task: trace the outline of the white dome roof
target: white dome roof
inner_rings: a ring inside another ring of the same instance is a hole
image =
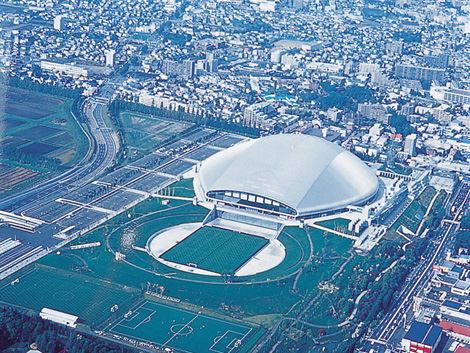
[[[358,158],[338,145],[329,142],[321,138],[306,135],[286,134],[269,136],[243,142],[216,154],[203,161],[198,174],[199,182],[204,192],[232,190],[263,196],[291,207],[296,210],[298,215],[305,215],[341,209],[349,205],[361,204],[375,195],[379,186],[378,180],[374,172]]]

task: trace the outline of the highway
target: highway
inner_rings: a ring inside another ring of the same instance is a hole
[[[76,189],[91,181],[104,172],[108,167],[112,166],[119,147],[117,138],[115,136],[111,127],[107,125],[105,117],[107,106],[105,102],[99,102],[92,98],[88,98],[83,105],[83,111],[90,132],[86,132],[91,144],[91,148],[85,160],[58,176],[30,189],[13,196],[4,199],[0,201],[0,209],[10,211],[18,214],[38,207],[49,201],[55,200],[64,194]]]
[[[115,70],[94,96],[86,99],[81,108],[86,119],[88,129],[81,128],[89,142],[89,150],[81,162],[61,174],[28,189],[0,200],[0,209],[18,214],[32,210],[48,202],[56,199],[94,180],[108,168],[112,166],[119,149],[119,140],[112,127],[108,125],[105,116],[108,104],[112,99],[116,90],[126,79],[126,75]]]
[[[464,212],[470,196],[470,185],[464,184],[451,206],[451,209],[456,209],[450,215],[452,223],[444,220],[441,224],[441,228],[436,241],[427,254],[423,254],[424,258],[412,272],[408,278],[403,288],[397,296],[387,314],[371,336],[369,341],[377,343],[387,344],[399,326],[404,314],[410,311],[413,303],[413,298],[428,282],[432,275],[432,265],[438,260],[445,255],[445,251],[452,236],[458,229],[458,225],[452,222],[459,221],[462,212]]]

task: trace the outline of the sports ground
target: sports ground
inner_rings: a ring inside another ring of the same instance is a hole
[[[262,334],[262,330],[253,328],[246,325],[225,320],[199,313],[146,300],[134,308],[127,317],[123,317],[109,328],[108,332],[115,335],[121,335],[154,344],[161,347],[176,349],[183,352],[195,352],[199,353],[210,352],[218,353],[247,352]]]
[[[89,277],[40,266],[36,268],[34,267],[21,276],[0,282],[0,300],[22,307],[38,311],[45,307],[61,311],[77,316],[87,324],[96,324],[105,320],[111,316],[111,307],[118,305],[117,314],[122,313],[135,303],[137,291],[125,290],[115,285]]]
[[[306,297],[310,298],[318,292],[318,283],[329,280],[350,255],[351,241],[314,228],[285,227],[277,239],[286,247],[286,256],[283,262],[274,268],[259,274],[227,280],[226,276],[202,276],[175,270],[161,263],[144,251],[145,244],[157,232],[183,223],[202,222],[208,211],[187,201],[174,199],[164,205],[158,197],[139,203],[125,214],[116,217],[97,229],[72,243],[101,242],[101,246],[76,250],[65,247],[58,253],[52,253],[38,261],[39,265],[29,267],[31,273],[21,277],[19,282],[12,285],[13,278],[0,283],[0,301],[37,311],[47,307],[77,315],[91,328],[123,341],[135,340],[159,347],[163,346],[184,352],[242,353],[249,352],[265,331]],[[197,231],[195,241],[189,242],[192,236],[170,249],[178,261],[199,262],[229,273],[264,246],[265,239],[211,227],[204,227]],[[344,316],[332,317],[330,301],[320,300],[315,309],[316,321],[333,326],[342,320]],[[141,290],[149,284],[163,287],[165,295],[178,299],[181,303],[166,302],[143,295]],[[126,256],[125,261],[116,261],[114,254],[117,250]],[[112,314],[110,308],[117,303],[119,310]],[[216,233],[218,242],[211,240]],[[123,317],[133,307],[132,313]],[[225,245],[224,238],[231,238]],[[237,259],[230,260],[233,253]],[[210,260],[205,259],[210,251]],[[198,245],[200,250],[194,251]]]
[[[227,307],[221,313],[226,314],[227,310],[243,319],[254,317],[253,322],[259,322],[256,316],[277,315],[285,312],[321,281],[327,279],[344,261],[351,246],[351,240],[333,235],[325,235],[323,231],[315,229],[306,230],[296,227],[286,227],[277,239],[285,246],[287,255],[282,263],[276,267],[260,274],[234,279],[228,285],[223,276],[202,276],[175,270],[159,262],[147,253],[133,249],[127,244],[129,240],[138,247],[144,248],[149,238],[159,231],[183,223],[202,222],[207,211],[189,202],[174,200],[168,205],[163,205],[156,199],[152,199],[135,206],[131,212],[132,218],[118,216],[115,220],[77,241],[78,243],[98,241],[102,243],[100,247],[73,251],[65,249],[59,254],[50,254],[38,262],[48,266],[64,269],[72,273],[79,271],[89,276],[105,279],[109,281],[137,289],[148,282],[164,286],[167,294],[193,304],[219,311],[221,306]],[[315,265],[315,271],[303,271],[301,276],[295,282],[296,274],[311,258]],[[118,251],[126,255],[126,262],[115,262],[113,251]],[[299,294],[293,294],[294,283]],[[235,236],[241,233],[231,233]]]
[[[162,258],[169,261],[186,265],[193,264],[199,268],[218,273],[225,274],[232,274],[265,246],[269,243],[268,239],[213,227],[203,227],[194,232],[188,237],[162,254]]]

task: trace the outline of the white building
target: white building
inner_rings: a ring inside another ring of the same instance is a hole
[[[115,64],[115,53],[116,53],[114,49],[110,49],[105,52],[106,66],[113,67]]]
[[[73,315],[62,312],[47,308],[43,308],[40,313],[40,317],[45,320],[47,320],[64,325],[74,328],[76,328],[78,319],[80,319],[78,317]]]
[[[276,2],[272,1],[263,1],[259,3],[259,10],[265,12],[272,12],[276,11]]]
[[[446,101],[457,104],[461,104],[470,105],[470,91],[468,90],[457,89],[439,86],[432,86],[430,90],[430,95],[434,98],[438,100]]]
[[[81,76],[86,77],[88,76],[88,70],[83,67],[71,64],[55,62],[46,60],[42,60],[40,64],[41,69],[48,71],[51,71],[68,75],[75,77]]]
[[[226,207],[247,213],[254,217],[255,214],[291,220],[308,218],[313,215],[333,213],[337,213],[353,205],[358,206],[364,205],[376,195],[379,188],[379,183],[375,173],[358,158],[348,151],[337,145],[318,137],[295,134],[282,134],[268,136],[243,142],[210,157],[202,162],[193,181],[197,197],[201,203]]]
[[[167,0],[165,6],[164,5],[164,10],[171,13],[176,11],[176,4],[175,0]]]
[[[59,15],[54,18],[53,26],[55,30],[59,31],[63,31],[65,26],[65,18],[63,15]]]
[[[415,134],[410,134],[405,138],[405,142],[404,151],[406,153],[410,156],[412,156],[412,157],[416,155],[416,145],[417,135]]]

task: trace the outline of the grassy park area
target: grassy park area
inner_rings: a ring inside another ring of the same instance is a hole
[[[285,315],[292,314],[307,300],[316,300],[309,313],[317,325],[331,326],[330,331],[340,333],[341,329],[335,326],[347,318],[354,306],[349,305],[345,311],[334,311],[336,294],[350,287],[349,279],[354,270],[352,265],[357,257],[350,252],[352,241],[324,230],[313,228],[285,227],[277,238],[285,246],[286,256],[282,263],[267,271],[248,277],[204,276],[175,270],[157,261],[145,251],[147,241],[161,230],[183,223],[202,222],[209,210],[183,200],[170,200],[169,205],[158,198],[151,198],[137,205],[86,235],[74,241],[69,245],[100,242],[100,246],[73,250],[66,247],[41,259],[29,280],[27,276],[17,284],[24,286],[24,295],[14,297],[8,283],[0,292],[7,302],[35,310],[47,306],[83,317],[87,324],[99,328],[106,316],[113,323],[108,333],[145,340],[177,349],[187,349],[187,340],[197,338],[202,352],[211,347],[223,352],[230,351],[239,339],[247,343],[241,347],[250,347],[262,334],[257,325],[269,328]],[[215,228],[203,227],[169,250],[165,256],[179,263],[196,262],[199,267],[230,274],[267,243],[265,239]],[[164,289],[164,295],[177,299],[179,303],[147,304],[153,298],[143,292],[149,284]],[[113,315],[108,309],[116,296],[120,296],[119,307],[128,308],[130,302],[136,309],[131,316]],[[188,179],[174,183],[175,194],[189,195],[192,190],[192,180]],[[90,312],[86,311],[87,305],[82,301],[89,301],[93,290],[101,294],[102,298]],[[35,300],[28,299],[31,290],[35,290],[45,273],[49,275],[47,289],[39,288]],[[76,291],[57,300],[51,293],[71,293],[70,287],[76,286]],[[346,226],[345,222],[339,220],[324,225],[333,227]],[[118,262],[115,257],[117,251],[126,257]],[[165,324],[161,316],[164,311],[170,321]],[[204,317],[196,313],[201,306],[204,310]],[[195,331],[188,330],[178,331],[186,325]],[[237,330],[233,329],[231,325],[239,325]],[[233,324],[232,319],[241,320]]]
[[[39,266],[31,268],[26,274],[18,276],[17,280],[3,281],[0,285],[0,301],[6,302],[37,311],[45,307],[78,316],[85,324],[95,325],[111,317],[111,307],[118,305],[116,315],[124,313],[134,302],[139,292],[134,289],[127,288],[97,279],[92,277],[84,276],[75,272],[65,271],[49,267]]]
[[[203,276],[176,271],[160,263],[144,252],[135,250],[134,246],[145,247],[147,240],[160,230],[182,223],[201,222],[208,211],[185,201],[172,200],[170,205],[162,205],[159,199],[151,199],[136,206],[125,214],[115,218],[103,226],[75,242],[80,243],[99,241],[103,244],[96,248],[76,250],[64,250],[59,254],[51,254],[40,260],[42,264],[63,269],[137,289],[142,288],[148,282],[164,286],[167,294],[178,298],[185,302],[206,307],[224,314],[229,312],[241,319],[257,320],[262,316],[275,318],[284,313],[306,293],[315,289],[316,283],[335,272],[347,256],[351,241],[317,230],[307,232],[303,229],[295,227],[286,227],[278,238],[286,248],[286,258],[280,265],[266,272],[233,280],[230,284],[224,283],[224,278]],[[292,292],[297,272],[309,261],[312,249],[315,253],[315,268],[310,271],[303,271],[296,284],[299,288]],[[115,261],[113,251],[119,251],[126,255],[126,261]]]
[[[124,144],[127,149],[129,157],[136,158],[142,156],[146,153],[152,151],[163,142],[182,133],[194,125],[189,123],[168,120],[151,115],[141,113],[125,111],[119,114],[119,118],[120,130],[124,140]]]
[[[446,192],[442,190],[438,193],[437,190],[430,186],[427,186],[421,193],[404,211],[387,232],[386,239],[394,239],[401,238],[396,233],[399,229],[402,226],[414,233],[418,232],[419,227],[422,222],[421,231],[424,230],[431,219],[433,215],[441,211],[441,207],[447,196]],[[431,208],[426,216],[426,213],[430,205]]]
[[[249,351],[263,333],[262,329],[226,319],[222,319],[167,305],[146,300],[134,308],[130,317],[124,317],[112,326],[108,332],[139,339],[159,345],[184,351],[229,353],[233,351],[240,353]]]

